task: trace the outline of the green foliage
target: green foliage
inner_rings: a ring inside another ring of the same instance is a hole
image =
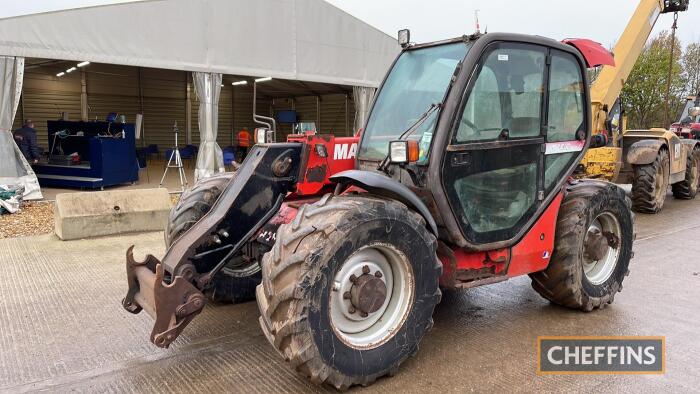
[[[681,59],[683,58],[681,44],[676,38],[672,66],[668,114],[663,114],[666,110],[665,97],[668,84],[669,70],[671,63],[670,55],[671,43],[671,36],[669,32],[663,31],[649,42],[640,56],[623,89],[622,96],[627,107],[628,123],[628,129],[646,129],[654,127],[668,128],[669,124],[663,124],[668,120],[670,124],[685,103],[686,87]]]
[[[696,43],[692,43],[688,45],[682,57],[683,77],[686,84],[686,93],[689,95],[697,95],[700,91],[700,42]]]

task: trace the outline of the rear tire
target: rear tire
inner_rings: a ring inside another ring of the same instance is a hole
[[[171,209],[165,232],[165,242],[167,248],[178,238],[190,228],[209,211],[223,190],[234,177],[236,173],[222,173],[201,180],[182,194],[176,206]],[[229,302],[234,303],[252,300],[255,296],[255,287],[260,283],[261,277],[260,267],[257,263],[243,267],[238,267],[235,263],[226,266],[214,276],[211,287],[207,291],[208,297],[215,302]],[[235,255],[231,262],[237,262]]]
[[[302,207],[293,222],[280,226],[274,248],[263,257],[263,283],[257,287],[257,299],[261,314],[260,324],[269,341],[294,368],[317,384],[329,384],[342,391],[355,384],[368,385],[381,376],[394,373],[402,362],[417,351],[419,342],[433,324],[432,313],[441,296],[438,283],[443,268],[436,255],[437,240],[426,228],[422,217],[398,202],[368,197],[333,197],[327,195],[316,203]],[[386,286],[385,297],[372,298],[372,305],[383,306],[368,314],[360,307],[354,309],[356,285],[362,280],[382,278]],[[377,275],[383,259],[392,267]],[[361,274],[353,279],[358,262],[361,266]],[[350,278],[351,284],[346,284],[345,278]]]
[[[638,212],[655,214],[659,212],[663,207],[667,194],[669,184],[670,168],[669,154],[667,150],[661,149],[654,162],[647,165],[638,165],[634,166],[634,176],[632,188],[632,193],[633,209]]]
[[[672,191],[675,198],[688,200],[693,199],[696,197],[698,191],[698,187],[700,183],[700,148],[694,148],[687,158],[685,179],[682,181],[672,185]]]
[[[601,308],[613,302],[615,294],[622,290],[622,282],[629,272],[628,268],[632,253],[632,247],[634,236],[633,215],[630,209],[630,203],[622,189],[611,183],[588,180],[567,187],[567,193],[561,206],[557,221],[554,252],[547,269],[530,275],[533,288],[543,297],[556,304],[585,311]],[[604,237],[607,248],[598,259],[592,257],[586,246],[590,245],[595,237],[596,230]]]

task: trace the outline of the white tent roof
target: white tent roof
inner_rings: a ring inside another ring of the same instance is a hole
[[[359,86],[377,86],[399,50],[396,40],[391,37],[322,0],[151,0],[14,17],[0,20],[0,55],[84,61],[190,71],[206,71],[230,74],[279,78]]]

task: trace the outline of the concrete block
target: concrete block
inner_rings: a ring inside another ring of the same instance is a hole
[[[171,205],[170,197],[165,187],[155,189],[137,189],[93,192],[65,193],[56,195],[54,219],[55,223],[55,233],[61,240],[69,240],[127,233],[151,231],[162,231],[166,226]]]

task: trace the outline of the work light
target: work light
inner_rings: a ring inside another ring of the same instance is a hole
[[[410,42],[410,30],[406,29],[403,29],[398,32],[398,41],[402,48],[405,48],[409,46]]]
[[[255,129],[254,138],[254,142],[257,144],[262,144],[267,142],[266,140],[267,130],[264,128],[257,128]]]
[[[418,145],[417,141],[411,140],[408,141],[404,140],[399,140],[395,141],[391,141],[389,146],[390,154],[390,161],[393,163],[405,163],[414,162],[418,161],[419,157],[419,152]]]

